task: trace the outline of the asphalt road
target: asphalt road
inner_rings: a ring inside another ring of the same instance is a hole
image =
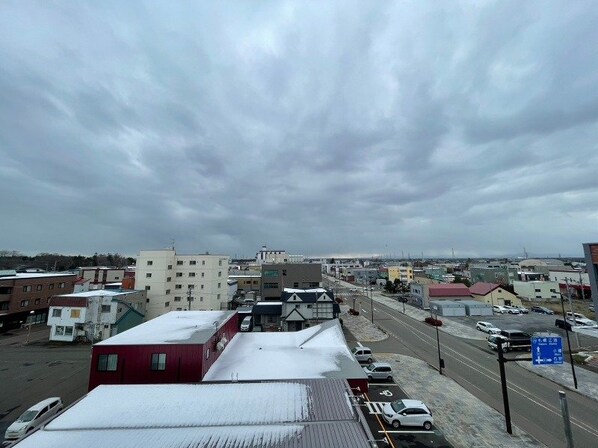
[[[48,343],[48,327],[33,328],[29,345],[23,345],[27,334],[18,330],[12,335],[0,335],[0,383],[2,387],[0,398],[0,441],[4,440],[4,434],[9,425],[26,409],[44,399],[54,396],[61,397],[66,407],[84,395],[87,391],[90,356],[90,345],[74,345],[52,344]]]
[[[549,447],[566,446],[558,392],[562,387],[512,363],[507,363],[506,367],[511,415],[513,423]],[[485,341],[468,340],[440,332],[441,355],[445,362],[444,373],[487,404],[503,413],[503,405],[496,354],[488,349]],[[434,366],[438,366],[438,353],[435,329],[424,323],[415,320],[383,305],[376,303],[374,310],[375,323],[389,334],[389,339],[378,343],[368,343],[369,347],[378,352],[398,353],[417,357]],[[572,391],[567,391],[567,395],[575,446],[586,447],[597,446],[598,434],[598,402]],[[369,318],[370,302],[366,299],[360,308],[365,317]]]

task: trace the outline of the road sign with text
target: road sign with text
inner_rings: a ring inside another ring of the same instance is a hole
[[[531,342],[531,347],[533,365],[544,365],[563,364],[562,337],[550,336],[548,337],[532,337]]]

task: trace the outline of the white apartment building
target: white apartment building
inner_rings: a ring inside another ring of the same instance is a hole
[[[261,266],[262,264],[281,263],[289,263],[289,257],[286,251],[282,250],[270,250],[264,245],[256,254],[256,263]]]
[[[229,256],[207,254],[179,255],[172,249],[152,251],[140,251],[137,260],[135,279],[135,288],[147,290],[147,302],[146,320],[154,318],[170,311],[188,310],[189,306],[188,295],[192,297],[191,310],[220,310],[228,308],[228,286],[227,282],[229,262]]]
[[[560,299],[559,283],[551,281],[531,281],[527,282],[521,281],[513,281],[514,290],[517,296],[532,300],[555,300]]]

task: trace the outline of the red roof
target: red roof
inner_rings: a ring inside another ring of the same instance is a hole
[[[471,296],[471,294],[468,287],[463,284],[441,284],[437,285],[429,285],[429,297],[446,297]]]
[[[479,295],[486,295],[490,293],[492,291],[498,288],[500,285],[492,283],[477,282],[469,288],[472,294]]]
[[[67,297],[52,297],[50,301],[49,306],[57,306],[76,307],[80,307],[84,308],[87,307],[87,298]]]
[[[86,279],[82,277],[79,277],[75,282],[75,284],[80,285],[80,284],[84,284],[90,281],[90,279]]]

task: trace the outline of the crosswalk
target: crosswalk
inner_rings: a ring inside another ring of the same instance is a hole
[[[364,403],[368,409],[369,413],[369,414],[376,415],[380,415],[382,414],[383,406],[389,402],[373,402],[369,401]]]

